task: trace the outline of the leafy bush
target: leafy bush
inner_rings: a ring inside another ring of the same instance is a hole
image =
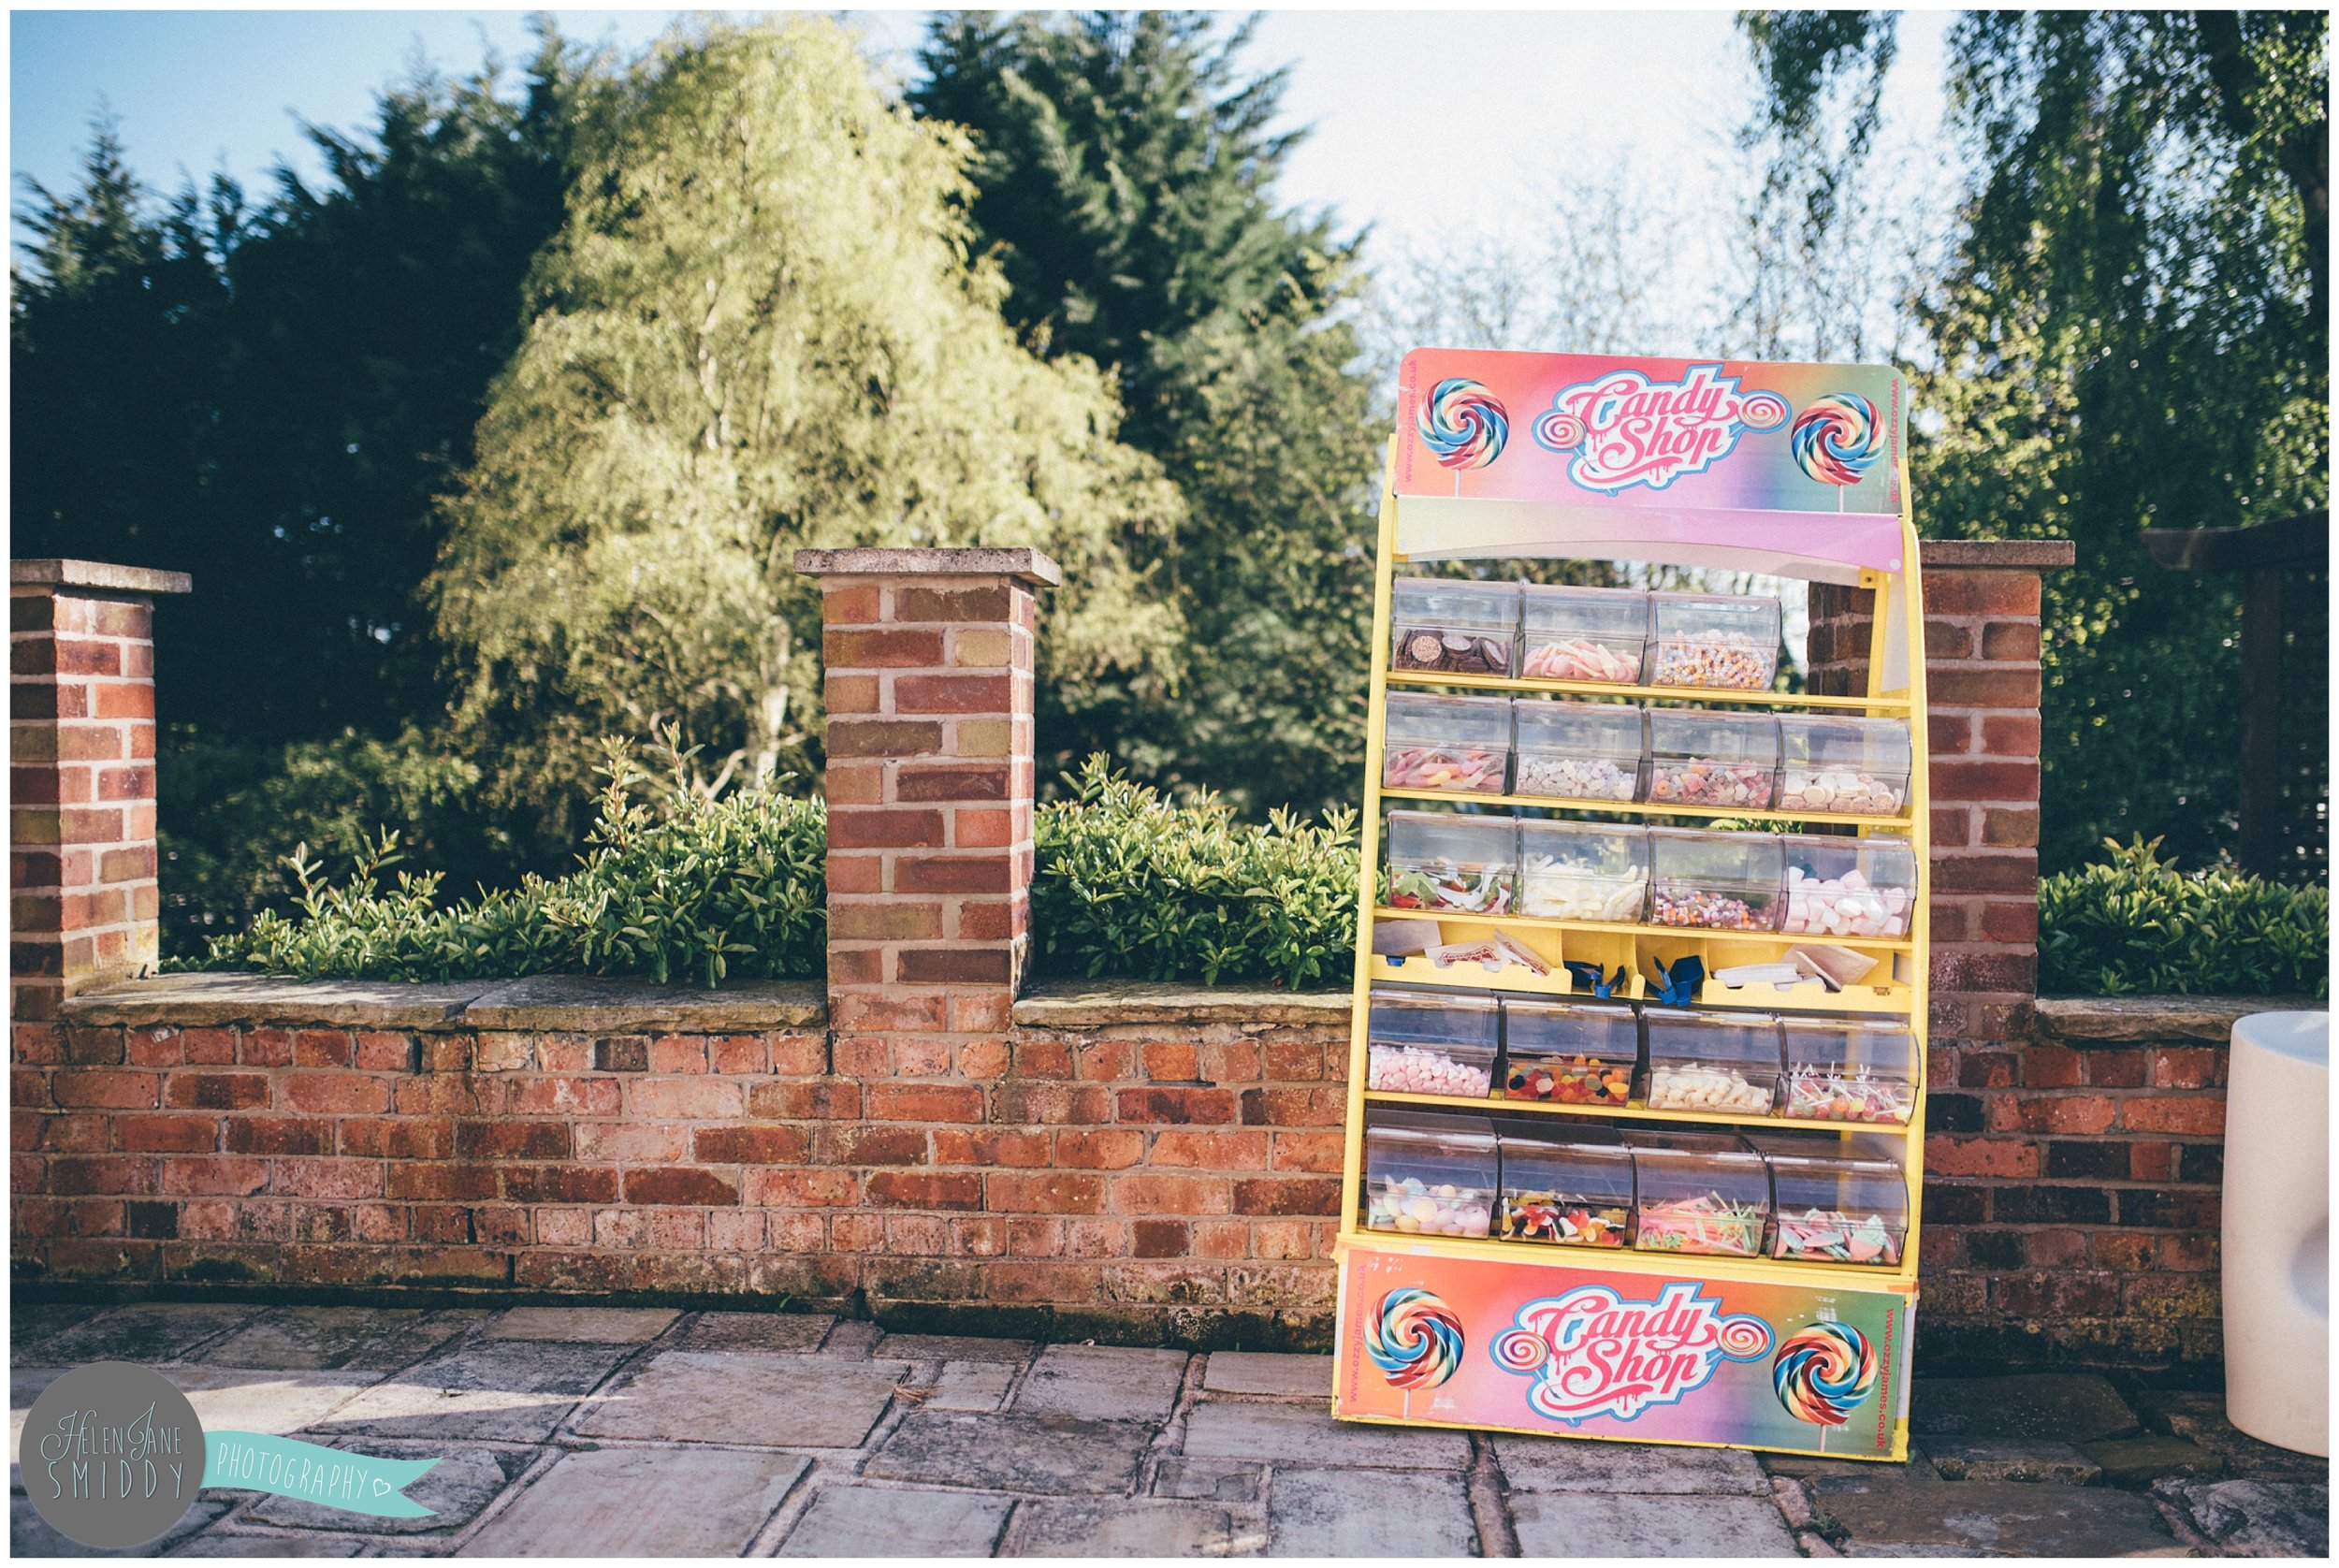
[[[1071,798],[1039,808],[1036,820],[1037,873],[1032,894],[1036,968],[1043,972],[1219,983],[1268,978],[1296,988],[1344,973],[1354,951],[1358,864],[1355,812],[1336,809],[1315,827],[1279,809],[1265,827],[1236,821],[1233,809],[1212,794],[1177,806],[1112,771],[1103,756],[1092,756],[1078,775],[1064,777]]]
[[[824,961],[825,803],[748,790],[719,797],[689,784],[688,755],[674,751],[670,735],[663,748],[669,766],[662,780],[636,770],[625,746],[610,747],[598,818],[579,869],[554,880],[529,874],[517,887],[447,905],[439,903],[440,873],[399,873],[394,887],[382,886],[382,873],[401,858],[388,830],[358,854],[352,878],[337,885],[323,878],[302,844],[289,862],[301,889],[294,917],[263,910],[245,934],[213,939],[204,969],[251,969],[299,977],[433,980],[508,978],[548,972],[647,976],[662,983],[685,977],[711,987],[727,979],[807,978],[821,974]]]
[[[2110,860],[2044,878],[2041,886],[2041,982],[2042,991],[2112,995],[2125,993],[2328,995],[2330,895],[2326,887],[2289,887],[2220,867],[2188,875],[2157,856],[2159,838],[2145,842],[2139,834],[2128,846],[2107,838]]]

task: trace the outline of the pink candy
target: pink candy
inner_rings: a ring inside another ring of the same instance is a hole
[[[1614,649],[1591,639],[1578,636],[1541,644],[1527,650],[1523,667],[1525,676],[1531,678],[1632,684],[1638,679],[1641,659],[1638,646]]]
[[[1784,931],[1794,934],[1830,935],[1877,938],[1898,938],[1907,933],[1910,893],[1905,888],[1873,888],[1856,867],[1838,878],[1821,879],[1809,877],[1799,866],[1788,868],[1788,902]]]
[[[1374,1090],[1478,1098],[1488,1097],[1491,1084],[1491,1062],[1476,1067],[1431,1050],[1373,1044],[1369,1049],[1368,1086]]]

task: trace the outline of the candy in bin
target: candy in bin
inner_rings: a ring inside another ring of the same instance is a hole
[[[1387,907],[1485,914],[1510,913],[1517,862],[1517,823],[1511,817],[1479,817],[1394,810],[1388,814],[1389,866],[1386,903]]]
[[[1393,628],[1392,670],[1502,676],[1514,674],[1518,618],[1519,585],[1493,584],[1453,579],[1404,577],[1391,583],[1391,613]]]
[[[1775,1220],[1768,1251],[1772,1257],[1792,1261],[1891,1267],[1900,1262],[1909,1210],[1907,1185],[1897,1153],[1885,1139],[1869,1137],[1849,1141],[1809,1135],[1765,1134],[1748,1140],[1765,1160],[1773,1189]]]
[[[1763,1158],[1736,1139],[1710,1135],[1650,1133],[1635,1129],[1623,1136],[1634,1155],[1636,1187],[1634,1248],[1639,1251],[1743,1256],[1760,1256],[1769,1216],[1769,1184]]]
[[[1629,1005],[1577,1001],[1548,1001],[1514,997],[1504,1000],[1504,1061],[1503,1098],[1621,1108],[1628,1103],[1639,1055],[1639,1024]]]
[[[1917,1077],[1917,1048],[1914,1036],[1904,1021],[1854,1016],[1789,1016],[1780,1019],[1785,1041],[1784,1115],[1794,1119],[1871,1124],[1906,1124],[1913,1113]]]
[[[1790,934],[1896,940],[1908,936],[1917,886],[1916,861],[1908,839],[1886,836],[1853,837],[1823,835],[1790,835],[1781,838],[1787,881],[1783,929]]]
[[[1734,1011],[1696,1011],[1651,1006],[1643,1009],[1649,1066],[1646,1104],[1652,1110],[1721,1112],[1736,1115],[1767,1115],[1773,1111],[1780,1075],[1780,1033],[1774,1015]]]
[[[1529,585],[1523,588],[1522,625],[1522,673],[1530,678],[1632,685],[1640,679],[1649,621],[1649,596],[1638,590]]]
[[[1771,805],[1779,753],[1778,725],[1770,714],[1654,708],[1649,715],[1649,800],[1653,803],[1707,808],[1715,812],[1765,809]]]
[[[1513,703],[1516,792],[1527,797],[1626,803],[1638,798],[1645,740],[1645,717],[1638,706],[1609,703],[1546,702],[1521,699]]]
[[[1470,698],[1396,692],[1387,696],[1383,784],[1388,790],[1467,793],[1500,794],[1504,791],[1510,748],[1510,704],[1504,698]]]
[[[1908,726],[1897,719],[1790,714],[1779,716],[1781,753],[1779,809],[1881,817],[1896,816],[1906,799],[1913,761]]]
[[[1669,592],[1651,595],[1652,642],[1647,679],[1650,686],[1765,690],[1773,683],[1780,640],[1781,606],[1777,600]]]
[[[1576,1128],[1562,1133],[1518,1123],[1500,1124],[1501,1191],[1496,1234],[1500,1240],[1562,1245],[1622,1248],[1630,1239],[1634,1189],[1632,1155],[1614,1132],[1599,1127]]]
[[[1496,998],[1478,995],[1374,984],[1368,999],[1368,1088],[1372,1090],[1484,1099],[1490,1094],[1500,1036],[1500,1009]]]
[[[1650,850],[1650,889],[1648,924],[1729,931],[1775,931],[1784,911],[1782,849],[1774,835],[1703,830],[1658,828],[1648,830]]]
[[[1518,912],[1536,918],[1614,923],[1638,921],[1649,880],[1647,831],[1634,825],[1526,820],[1518,827],[1521,857]]]
[[[1485,1116],[1403,1112],[1376,1109],[1368,1112],[1362,1154],[1366,1228],[1384,1231],[1486,1238],[1491,1230],[1498,1169],[1497,1143],[1490,1121]]]

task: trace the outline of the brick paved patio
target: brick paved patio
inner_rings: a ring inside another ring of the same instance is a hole
[[[2327,1550],[2328,1466],[2241,1437],[2209,1394],[2121,1392],[2088,1375],[1917,1384],[1921,1458],[1905,1469],[1678,1449],[1339,1425],[1324,1414],[1329,1361],[1315,1357],[1134,1349],[901,1334],[824,1316],[559,1307],[491,1311],[145,1304],[115,1307],[19,1305],[12,1321],[11,1455],[28,1405],[62,1368],[107,1358],[161,1365],[210,1426],[290,1434],[344,1448],[443,1461],[409,1491],[434,1517],[385,1521],[251,1493],[209,1492],[171,1535],[138,1555],[1373,1556],[2286,1555]],[[72,1552],[38,1519],[13,1472],[11,1546],[17,1555]]]

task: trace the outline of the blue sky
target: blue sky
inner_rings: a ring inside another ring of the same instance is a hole
[[[1537,185],[1632,154],[1634,168],[1708,211],[1728,199],[1717,160],[1747,101],[1747,80],[1727,12],[1349,12],[1312,10],[1270,12],[1258,31],[1252,63],[1294,67],[1286,108],[1314,133],[1288,166],[1284,195],[1296,204],[1330,206],[1349,225],[1373,224],[1385,242],[1499,229],[1513,220]],[[255,187],[278,155],[312,173],[297,118],[347,129],[368,123],[374,93],[417,54],[450,71],[475,65],[487,45],[516,61],[528,48],[523,11],[14,11],[10,18],[10,169],[51,184],[70,183],[90,119],[103,100],[119,117],[133,167],[153,185],[175,188],[183,170],[202,179],[220,167]],[[1939,116],[1942,15],[1910,17],[1891,98],[1919,135]],[[556,11],[564,32],[632,49],[654,36],[674,11]],[[851,12],[877,53],[908,71],[923,12]]]

